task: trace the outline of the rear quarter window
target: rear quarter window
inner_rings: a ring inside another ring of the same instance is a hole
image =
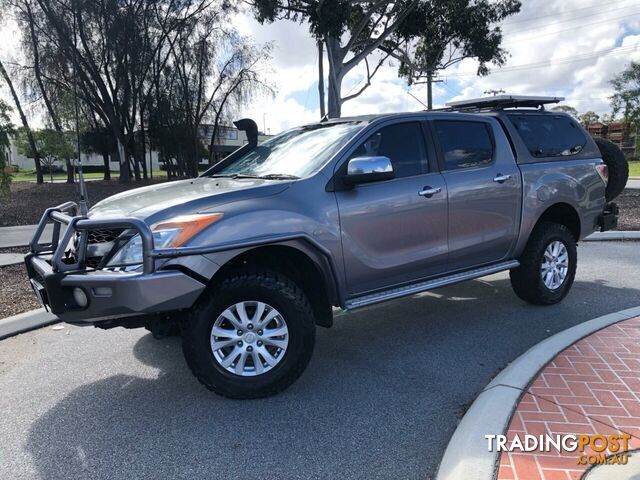
[[[560,115],[532,114],[509,114],[508,116],[532,156],[537,158],[571,156],[580,153],[585,146],[587,141],[585,134],[575,121],[568,116]]]

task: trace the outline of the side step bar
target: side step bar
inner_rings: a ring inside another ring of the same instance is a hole
[[[389,300],[422,292],[463,281],[477,278],[518,267],[520,265],[518,261],[513,260],[503,262],[470,270],[407,285],[387,290],[369,294],[347,300],[346,305],[347,310],[353,309]]]

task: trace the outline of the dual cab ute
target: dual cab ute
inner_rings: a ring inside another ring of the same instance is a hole
[[[570,290],[576,270],[577,242],[594,231],[615,228],[617,208],[610,200],[624,188],[626,162],[610,143],[600,148],[570,115],[544,110],[544,104],[558,102],[558,98],[501,96],[458,103],[442,111],[379,115],[339,119],[293,128],[258,145],[256,123],[245,119],[235,124],[246,131],[250,142],[195,179],[165,183],[123,192],[98,203],[83,217],[73,202],[46,210],[26,260],[29,277],[43,304],[64,321],[78,325],[144,327],[156,332],[179,324],[187,363],[200,382],[218,394],[236,398],[252,398],[272,395],[291,385],[305,369],[313,352],[316,326],[332,326],[332,306],[350,310],[509,269],[514,293],[524,301],[545,306],[559,302]],[[39,242],[45,224],[55,224],[52,243]]]

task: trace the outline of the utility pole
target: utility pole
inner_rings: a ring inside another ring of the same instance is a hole
[[[496,96],[501,93],[507,93],[502,89],[497,90],[493,89],[490,89],[483,92],[485,94],[491,94],[494,96]]]
[[[432,86],[433,83],[439,83],[443,81],[444,80],[434,80],[433,75],[433,71],[428,71],[427,74],[427,110],[431,110],[433,109]]]

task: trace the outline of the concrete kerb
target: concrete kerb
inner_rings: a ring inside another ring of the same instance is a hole
[[[582,241],[640,241],[640,231],[609,231],[605,232],[595,232],[587,237]]]
[[[484,435],[505,433],[520,397],[537,374],[559,353],[581,339],[605,327],[640,315],[640,307],[635,307],[593,319],[558,333],[537,344],[511,363],[485,387],[464,416],[450,440],[438,470],[436,480],[487,480],[494,479],[499,459],[499,452],[490,452]]]
[[[42,308],[2,319],[0,319],[0,340],[22,333],[61,321],[55,315]]]

